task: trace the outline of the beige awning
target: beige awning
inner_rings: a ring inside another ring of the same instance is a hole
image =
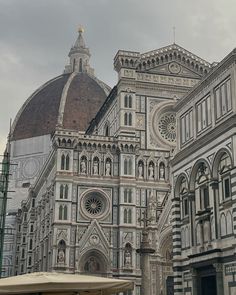
[[[105,295],[118,293],[133,289],[133,282],[127,280],[113,279],[101,277],[83,275],[71,274],[58,273],[52,272],[51,273],[45,272],[39,272],[37,273],[33,273],[11,277],[0,279],[0,294],[19,294],[40,293],[45,295],[48,294],[53,295],[51,294],[69,295],[73,294],[84,295]]]

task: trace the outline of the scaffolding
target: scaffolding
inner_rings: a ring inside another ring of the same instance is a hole
[[[2,265],[3,259],[3,251],[4,243],[5,223],[6,214],[7,202],[8,186],[9,180],[10,160],[9,148],[7,147],[6,151],[2,157],[2,162],[0,162],[0,278],[1,276]]]

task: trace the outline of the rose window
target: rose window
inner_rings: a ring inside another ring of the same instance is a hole
[[[173,113],[165,113],[167,114],[163,114],[160,119],[158,125],[158,129],[162,137],[166,140],[172,143],[176,142],[176,115]]]
[[[95,215],[101,213],[101,212],[103,208],[103,203],[101,199],[96,196],[91,196],[86,200],[85,204],[85,208],[88,213],[92,215]]]
[[[104,217],[109,209],[108,201],[106,196],[102,193],[98,191],[90,191],[82,197],[81,202],[81,209],[84,215],[85,216],[89,218],[93,217],[96,218],[100,218]]]

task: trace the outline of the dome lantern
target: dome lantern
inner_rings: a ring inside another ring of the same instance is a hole
[[[85,72],[94,75],[94,69],[90,67],[89,62],[90,57],[91,55],[88,47],[86,47],[85,42],[83,37],[84,29],[81,27],[79,27],[78,32],[79,34],[75,43],[72,47],[68,55],[70,59],[69,65],[66,65],[64,73],[70,73],[75,72],[79,73],[80,72]]]

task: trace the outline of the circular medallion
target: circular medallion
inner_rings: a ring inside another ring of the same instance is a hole
[[[162,115],[158,123],[158,130],[163,139],[164,139],[171,143],[175,143],[176,141],[176,117],[175,113],[166,113]]]
[[[31,178],[35,177],[38,172],[39,168],[39,164],[38,160],[34,158],[29,158],[31,159],[27,159],[23,164],[23,175],[27,178]]]
[[[91,245],[95,245],[99,244],[100,239],[99,239],[98,235],[94,234],[92,234],[89,239]]]
[[[178,74],[179,73],[181,69],[180,65],[175,62],[173,62],[169,64],[169,71],[174,74]]]

